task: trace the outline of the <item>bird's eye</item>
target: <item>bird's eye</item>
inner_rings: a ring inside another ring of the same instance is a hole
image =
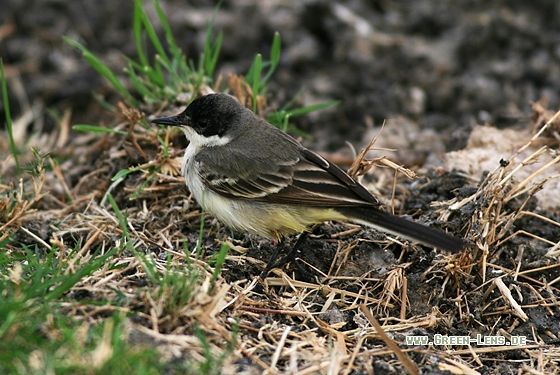
[[[207,127],[209,123],[208,119],[200,119],[198,122],[198,127],[201,128],[205,128]]]

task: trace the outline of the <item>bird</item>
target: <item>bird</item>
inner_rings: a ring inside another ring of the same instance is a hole
[[[243,105],[234,97],[225,93],[214,93],[198,97],[191,101],[184,111],[174,116],[153,119],[151,123],[177,127],[183,131],[189,142],[184,155],[181,171],[189,190],[203,209],[234,230],[246,232],[280,241],[287,236],[305,232],[313,225],[327,221],[351,221],[428,246],[455,253],[466,247],[464,240],[423,224],[394,215],[383,210],[383,206],[373,194],[339,167],[313,151],[306,148],[293,137],[259,117]]]

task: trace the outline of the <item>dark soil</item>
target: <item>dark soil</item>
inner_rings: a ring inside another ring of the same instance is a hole
[[[267,58],[274,31],[280,32],[283,47],[281,64],[270,86],[270,101],[277,106],[283,105],[299,91],[303,90],[301,102],[308,103],[337,99],[342,102],[334,109],[295,120],[298,126],[312,135],[319,149],[339,149],[347,140],[354,142],[362,139],[366,116],[372,117],[376,124],[398,115],[410,116],[418,120],[422,127],[436,129],[447,142],[449,150],[463,146],[470,125],[487,123],[501,127],[527,122],[531,102],[546,98],[553,108],[559,101],[560,69],[560,53],[557,44],[560,27],[554,18],[560,13],[560,3],[544,0],[534,2],[417,1],[412,3],[404,1],[347,1],[337,5],[327,1],[294,2],[288,6],[256,5],[244,2],[225,1],[216,19],[215,31],[223,31],[225,36],[219,64],[221,71],[242,74],[247,70],[257,52]],[[0,51],[10,77],[21,77],[26,100],[14,101],[12,110],[16,117],[26,102],[41,101],[46,107],[61,109],[73,108],[75,123],[94,123],[98,108],[90,96],[92,91],[110,96],[113,92],[108,85],[61,37],[66,36],[79,40],[118,73],[125,65],[123,55],[134,57],[135,51],[132,35],[132,3],[101,0],[95,2],[9,1],[4,5],[0,20],[5,30]],[[207,1],[185,2],[167,1],[162,3],[177,39],[187,56],[196,60],[204,45],[205,30],[215,3]]]

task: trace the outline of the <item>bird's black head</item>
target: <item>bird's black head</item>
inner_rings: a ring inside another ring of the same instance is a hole
[[[171,126],[190,127],[199,134],[205,137],[217,136],[221,137],[234,127],[238,117],[246,110],[238,101],[231,96],[226,94],[210,94],[194,99],[183,112],[175,116],[151,120],[153,123]]]

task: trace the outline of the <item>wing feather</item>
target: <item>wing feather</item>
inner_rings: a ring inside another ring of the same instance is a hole
[[[252,160],[244,159],[245,153],[230,154],[228,158],[205,158],[203,154],[197,156],[198,170],[206,185],[213,191],[228,198],[246,200],[254,200],[274,204],[294,204],[318,207],[327,206],[379,206],[377,199],[365,188],[341,169],[314,152],[300,147],[297,151],[297,157],[286,158],[277,163],[272,160]],[[215,165],[218,159],[220,164]],[[211,161],[213,165],[207,165]],[[212,169],[212,173],[206,172]]]

